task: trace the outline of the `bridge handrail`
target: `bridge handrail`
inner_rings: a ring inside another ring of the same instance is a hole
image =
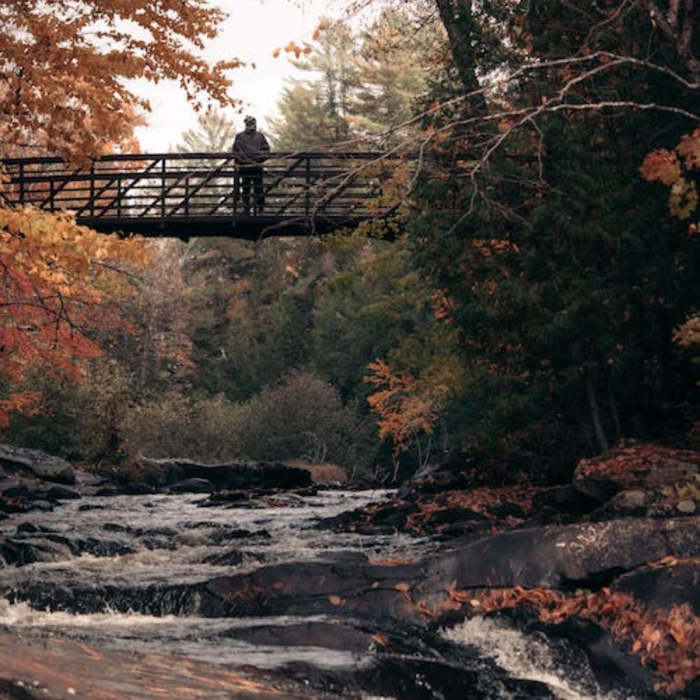
[[[217,160],[235,157],[232,151],[225,151],[221,152],[173,153],[129,153],[107,154],[90,160],[90,163],[147,160]],[[355,151],[345,152],[323,151],[275,151],[268,154],[267,159],[305,158],[312,159],[327,159],[331,158],[367,160],[383,158],[394,158],[401,157],[397,154],[389,154],[379,151]],[[70,162],[59,156],[35,156],[33,157],[24,157],[2,158],[0,162],[6,165],[64,163],[70,167]]]

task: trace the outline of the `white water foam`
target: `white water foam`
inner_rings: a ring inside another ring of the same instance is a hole
[[[13,586],[19,585],[29,577],[36,580],[50,577],[53,581],[70,583],[79,579],[86,583],[122,585],[133,584],[145,585],[171,582],[195,583],[217,575],[247,573],[264,565],[314,559],[329,551],[360,551],[370,559],[413,558],[430,549],[428,540],[401,533],[365,537],[352,533],[339,533],[314,528],[316,521],[385,498],[393,492],[379,490],[360,492],[330,491],[302,498],[293,506],[264,508],[228,507],[199,508],[200,496],[155,495],[151,496],[92,497],[66,503],[52,514],[19,514],[1,524],[0,530],[9,533],[25,521],[45,526],[58,533],[77,538],[99,537],[137,548],[136,552],[112,556],[75,555],[52,540],[49,546],[60,550],[55,559],[28,564],[16,570],[5,568],[0,575],[0,582]],[[237,548],[244,556],[238,564],[204,564],[204,556]],[[234,529],[247,530],[250,534],[228,540],[224,539],[217,545],[210,540],[213,533]],[[154,548],[142,538],[152,530],[164,548]],[[103,510],[77,510],[86,503],[100,506]],[[34,541],[41,541],[43,535],[35,533]],[[261,536],[264,530],[270,537]]]
[[[0,568],[0,591],[22,591],[37,583],[48,582],[57,586],[109,586],[144,587],[163,584],[193,584],[219,575],[244,573],[269,564],[327,558],[327,552],[361,552],[369,558],[415,557],[428,548],[429,541],[403,534],[366,536],[316,529],[317,520],[385,499],[392,491],[381,490],[360,492],[331,491],[300,498],[283,507],[199,507],[201,495],[172,495],[92,497],[67,502],[51,513],[16,514],[0,524],[0,533],[11,535],[25,522],[46,530],[30,531],[21,538],[36,544],[48,539],[48,548],[59,548],[54,532],[75,539],[111,540],[138,550],[117,556],[73,555],[67,547],[61,547],[57,560],[31,563],[24,566]],[[292,661],[301,661],[321,667],[356,667],[365,663],[368,657],[361,653],[303,646],[280,646],[252,644],[228,633],[245,626],[293,624],[314,619],[305,617],[244,619],[165,616],[116,612],[107,608],[91,614],[36,610],[24,601],[12,604],[0,597],[0,627],[42,637],[54,634],[113,648],[147,652],[174,652],[217,664],[249,664],[264,668],[276,668]],[[244,556],[240,563],[229,565],[204,563],[205,556],[235,550]],[[239,533],[227,539],[226,534],[241,529],[251,534]]]
[[[511,676],[522,679],[538,681],[547,685],[557,698],[564,700],[636,700],[634,695],[611,693],[603,693],[597,686],[589,668],[562,668],[554,657],[551,648],[542,640],[533,635],[527,635],[509,626],[505,623],[480,616],[475,616],[452,628],[442,630],[442,636],[451,641],[476,648],[481,655],[490,657]]]
[[[158,617],[136,613],[122,613],[114,612],[108,609],[104,612],[88,614],[78,614],[62,611],[55,611],[37,610],[25,602],[11,603],[4,598],[0,598],[0,624],[15,628],[22,627],[80,627],[85,628],[109,626],[130,628],[146,625],[162,625],[181,624],[183,619],[173,615],[167,615]],[[186,619],[196,622],[202,618],[192,618]]]
[[[329,669],[362,666],[370,660],[359,652],[344,651],[312,646],[276,645],[256,644],[226,636],[227,630],[319,622],[327,620],[326,616],[272,616],[261,618],[210,618],[168,615],[158,617],[134,612],[121,613],[108,610],[98,613],[78,614],[62,611],[37,610],[25,602],[12,603],[0,597],[0,626],[12,630],[30,630],[38,634],[58,634],[112,648],[147,653],[174,652],[217,665],[251,665],[259,668],[274,669],[291,662],[302,662]]]

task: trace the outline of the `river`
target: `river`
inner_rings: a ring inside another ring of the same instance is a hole
[[[28,638],[66,638],[100,648],[149,654],[174,654],[218,667],[252,667],[284,675],[291,667],[298,682],[306,669],[316,669],[324,675],[372,666],[376,651],[319,634],[332,621],[328,615],[279,615],[235,618],[197,615],[191,592],[213,578],[251,571],[263,566],[291,562],[414,559],[435,550],[436,542],[404,534],[379,535],[341,534],[317,528],[319,520],[389,497],[391,491],[351,491],[330,490],[311,495],[282,494],[267,502],[248,502],[235,506],[203,506],[203,495],[91,496],[65,503],[51,512],[19,513],[0,523],[0,533],[39,561],[0,568],[0,630]],[[494,668],[506,678],[536,680],[547,692],[502,691],[503,697],[630,698],[635,696],[602,693],[587,668],[567,666],[544,640],[529,638],[495,620],[473,618],[439,634],[453,651],[462,647],[479,660],[475,668],[490,674]],[[390,695],[382,688],[348,691],[347,697],[408,697],[402,694]],[[435,650],[412,650],[404,655],[414,661],[435,660]],[[342,691],[316,688],[308,697],[346,697]],[[303,634],[284,634],[289,629],[313,631],[305,641]],[[451,697],[446,690],[439,696],[429,692],[425,697]],[[454,668],[457,656],[443,661]]]

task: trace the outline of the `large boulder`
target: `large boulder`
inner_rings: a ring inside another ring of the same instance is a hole
[[[453,581],[459,589],[505,586],[564,588],[604,585],[616,577],[639,566],[671,556],[680,559],[700,556],[700,516],[670,519],[630,518],[603,522],[521,529],[483,538],[435,558],[430,562],[424,587],[429,593]]]
[[[74,486],[76,482],[75,470],[67,461],[59,457],[51,455],[39,450],[15,447],[7,444],[0,444],[0,466],[10,472],[23,472],[41,479]]]
[[[614,590],[629,594],[642,601],[650,608],[666,609],[687,603],[695,615],[700,615],[700,568],[695,560],[682,560],[676,561],[670,560],[667,566],[645,566],[619,577],[610,588]]]
[[[584,586],[597,587],[608,584],[626,572],[666,557],[691,558],[700,555],[700,517],[663,520],[627,518],[623,521],[526,529],[481,538],[444,553],[427,557],[420,561],[393,566],[356,562],[320,562],[290,563],[263,567],[253,572],[214,579],[207,583],[200,611],[203,615],[348,614],[416,619],[416,603],[440,604],[446,600],[450,586],[460,589],[520,586],[568,589]]]

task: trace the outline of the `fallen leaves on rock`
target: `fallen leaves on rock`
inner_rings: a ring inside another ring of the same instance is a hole
[[[650,609],[632,595],[612,590],[606,587],[597,592],[578,592],[573,595],[566,595],[550,589],[539,588],[527,589],[520,586],[478,592],[456,589],[456,583],[452,582],[447,589],[447,599],[442,606],[443,611],[460,609],[466,604],[470,613],[486,613],[525,604],[532,605],[543,622],[558,624],[573,616],[589,619],[606,630],[634,654],[639,656],[641,663],[651,668],[662,677],[655,688],[660,692],[673,693],[681,690],[700,673],[700,619],[693,611],[688,603],[673,606],[667,609]],[[678,563],[674,557],[668,557],[655,563],[655,566],[672,566]],[[424,614],[432,618],[436,616],[436,611],[429,608]]]
[[[621,484],[659,482],[668,483],[668,472],[675,472],[680,476],[690,470],[695,472],[700,465],[700,453],[696,451],[669,448],[645,443],[624,446],[613,450],[604,456],[581,460],[576,470],[583,476],[605,477]]]

